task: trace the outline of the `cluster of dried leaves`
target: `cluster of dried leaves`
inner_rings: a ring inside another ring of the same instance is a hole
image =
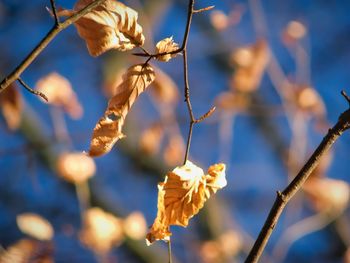
[[[118,140],[124,138],[123,127],[128,113],[139,96],[152,84],[152,96],[163,119],[169,119],[175,121],[174,111],[179,98],[177,86],[171,78],[159,68],[153,67],[148,63],[151,57],[163,62],[167,62],[179,54],[179,46],[170,36],[158,42],[154,48],[157,55],[153,55],[144,63],[130,66],[121,76],[109,94],[111,94],[106,111],[97,123],[94,129],[88,154],[73,152],[65,152],[60,155],[57,161],[57,169],[58,175],[68,182],[78,185],[85,182],[95,174],[96,167],[92,157],[100,156],[109,152]],[[202,169],[187,160],[185,165],[176,168],[167,174],[163,183],[159,183],[158,206],[158,213],[154,223],[147,236],[147,241],[150,245],[156,240],[167,240],[171,234],[169,225],[176,225],[187,226],[189,221],[203,206],[205,201],[219,189],[223,188],[226,184],[224,163],[211,166],[205,175]],[[138,22],[138,12],[118,1],[107,0],[80,19],[75,23],[79,36],[84,39],[90,55],[98,56],[111,49],[115,49],[119,51],[127,51],[143,45],[145,40],[141,26]],[[83,228],[80,232],[81,241],[88,247],[101,254],[107,253],[113,246],[120,243],[125,235],[137,239],[145,237],[145,225],[143,216],[139,214],[134,214],[124,220],[115,217],[99,208],[91,208],[84,212],[83,219]],[[68,80],[56,73],[52,73],[37,81],[36,90],[46,95],[49,104],[65,112],[72,118],[80,118],[83,113],[83,108],[80,104]],[[35,214],[24,214],[17,217],[18,225],[22,232],[38,240],[51,241],[54,234],[53,229],[49,222]],[[10,128],[15,129],[19,127],[22,107],[21,99],[14,86],[2,93],[0,98],[2,111]],[[170,164],[179,163],[184,153],[184,143],[178,127],[170,127],[168,134],[168,144],[164,151],[164,159]],[[141,135],[140,144],[143,151],[152,154],[158,152],[164,130],[162,124],[152,126]],[[72,10],[60,9],[56,12],[58,16],[71,16],[94,0],[79,0]],[[0,259],[11,257],[13,248],[10,248]]]

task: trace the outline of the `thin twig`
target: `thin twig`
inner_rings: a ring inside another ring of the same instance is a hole
[[[193,13],[200,13],[206,11],[208,11],[214,8],[216,6],[213,5],[211,6],[210,6],[203,8],[195,10],[193,10]]]
[[[50,2],[53,14],[55,20],[55,24],[58,25],[59,25],[60,21],[59,23],[59,19],[57,15],[57,12],[55,0],[50,0]]]
[[[23,72],[36,58],[46,47],[56,36],[60,32],[75,22],[92,10],[107,0],[96,0],[91,3],[68,18],[64,22],[57,24],[55,24],[51,30],[47,34],[40,42],[29,54],[8,76],[4,78],[0,84],[0,93],[8,87],[12,83],[20,77]]]
[[[172,253],[171,244],[171,240],[170,237],[167,243],[168,243],[168,259],[169,261],[167,262],[172,263]]]
[[[28,91],[33,94],[39,96],[47,102],[48,102],[48,99],[46,95],[39,91],[37,91],[28,86],[21,78],[19,78],[17,79],[20,84]]]
[[[350,106],[350,98],[343,89],[341,92],[341,94],[346,100],[349,104],[349,108]]]
[[[282,192],[278,191],[276,199],[254,245],[245,261],[247,263],[254,262],[258,262],[259,259],[271,235],[285,206],[301,187],[319,163],[321,158],[330,148],[341,135],[345,131],[350,128],[350,109],[349,109],[340,115],[338,122],[328,132],[312,155],[297,175],[292,181]],[[343,97],[346,92],[342,92]],[[349,102],[347,97],[346,95],[345,99]]]

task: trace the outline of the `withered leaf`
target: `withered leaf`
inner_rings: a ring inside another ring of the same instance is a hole
[[[152,125],[143,131],[140,137],[139,143],[141,151],[146,154],[149,155],[154,155],[158,153],[161,145],[162,139],[164,135],[164,129],[160,123],[153,123]]]
[[[38,80],[36,84],[36,89],[44,94],[48,99],[48,103],[55,106],[62,107],[65,112],[67,112],[70,117],[74,119],[79,119],[83,114],[83,109],[77,98],[76,94],[73,89],[71,84],[68,79],[55,72],[53,72]]]
[[[13,244],[5,250],[1,251],[0,249],[0,262],[3,263],[30,263],[28,262],[35,263],[53,263],[54,261],[53,257],[54,249],[53,243],[49,241],[40,241],[29,239],[21,239]]]
[[[34,213],[25,213],[18,215],[16,219],[19,229],[24,233],[39,240],[50,240],[53,238],[54,232],[53,228],[49,221],[48,221],[39,215]]]
[[[96,168],[95,162],[92,158],[81,152],[72,152],[68,153],[63,153],[59,155],[56,166],[58,175],[68,182],[75,183],[81,183],[87,180],[95,174]]]
[[[117,218],[112,214],[108,213],[97,207],[94,207],[89,209],[84,213],[83,218],[83,227],[80,233],[80,239],[83,244],[95,251],[102,254],[107,252],[115,245],[121,242],[124,236],[123,237],[122,223],[121,219]]]
[[[244,47],[243,50],[237,50],[233,56],[234,62],[236,63],[237,67],[231,79],[231,88],[238,91],[243,92],[250,92],[254,91],[258,88],[262,78],[263,74],[268,63],[270,59],[270,53],[268,45],[266,41],[261,39],[254,44],[248,47]]]
[[[158,104],[162,104],[166,105],[166,107],[172,106],[178,102],[180,96],[179,95],[178,88],[176,84],[172,78],[162,70],[160,68],[156,67],[154,69],[157,77],[152,84],[151,93],[153,97],[154,97]]]
[[[157,216],[146,238],[147,244],[150,244],[157,240],[167,240],[171,236],[170,225],[177,225],[186,227],[189,221],[203,206],[205,201],[214,193],[219,189],[223,188],[226,184],[225,171],[225,164],[215,164],[208,169],[208,174],[205,175],[202,169],[189,161],[187,161],[185,165],[175,168],[172,172],[168,172],[165,178],[165,181],[158,184],[158,211]]]
[[[136,11],[120,2],[112,0],[107,0],[90,12],[78,20],[75,24],[79,34],[86,42],[90,55],[97,56],[111,49],[116,49],[120,51],[130,50],[137,46],[143,46],[145,38],[142,32],[142,27],[137,23],[138,15]],[[74,11],[79,11],[92,2],[94,0],[79,0],[74,7]]]
[[[100,156],[110,151],[113,146],[117,141],[125,136],[122,132],[122,128],[127,114],[137,98],[153,81],[155,77],[154,71],[149,64],[140,64],[130,67],[124,75],[122,83],[117,87],[115,95],[109,101],[107,109],[104,114],[104,115],[95,126],[90,146],[89,155],[92,156]]]
[[[179,47],[178,44],[173,41],[173,37],[168,37],[170,38],[166,38],[160,41],[156,44],[156,52],[159,53],[171,52],[176,50],[180,48]],[[165,62],[169,61],[170,59],[175,57],[176,55],[177,57],[177,53],[173,54],[168,54],[160,56],[157,56],[157,60]]]
[[[9,129],[12,130],[16,130],[20,125],[23,106],[23,103],[21,95],[16,88],[14,84],[12,84],[6,89],[2,92],[0,94],[0,106],[2,114],[6,122]]]

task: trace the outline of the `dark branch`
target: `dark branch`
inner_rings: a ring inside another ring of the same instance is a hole
[[[335,126],[329,130],[327,134],[307,162],[289,185],[281,192],[277,192],[277,197],[261,230],[258,237],[245,262],[249,263],[258,261],[272,233],[285,206],[301,187],[319,163],[321,158],[330,148],[341,135],[345,131],[350,128],[350,109],[340,115],[339,119]],[[346,98],[348,102],[350,101],[348,96],[343,91],[341,94]]]
[[[59,25],[60,21],[59,23],[59,19],[57,15],[57,12],[55,0],[50,0],[52,10],[55,21],[55,24],[58,25]]]
[[[343,89],[341,92],[341,94],[346,100],[349,104],[349,108],[350,106],[350,98]]]
[[[28,91],[33,94],[39,96],[47,102],[48,102],[48,99],[46,95],[39,91],[37,91],[28,86],[21,78],[19,78],[17,79],[20,84]]]

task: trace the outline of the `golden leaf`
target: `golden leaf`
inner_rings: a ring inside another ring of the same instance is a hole
[[[167,74],[159,68],[154,68],[157,77],[152,84],[152,88],[150,90],[152,95],[159,104],[163,104],[167,106],[176,104],[178,102],[179,96],[178,88],[176,84],[168,74]]]
[[[225,164],[215,164],[208,169],[208,173],[206,176],[202,169],[189,161],[187,161],[185,165],[175,168],[172,172],[168,172],[165,178],[165,181],[158,184],[158,211],[157,216],[146,238],[147,244],[150,244],[157,240],[166,240],[171,236],[170,225],[177,225],[186,227],[189,221],[203,206],[205,201],[214,193],[219,189],[223,188],[226,184],[225,173]]]
[[[350,194],[350,188],[348,183],[344,181],[328,178],[316,177],[312,177],[307,180],[303,185],[303,189],[315,210],[332,214],[342,212],[347,206],[349,202]]]
[[[121,220],[117,218],[113,215],[104,211],[99,208],[95,207],[91,208],[84,213],[83,224],[83,228],[80,234],[80,238],[83,243],[88,247],[95,251],[99,252],[104,253],[108,252],[112,247],[120,242],[123,238],[122,224]]]
[[[142,32],[142,27],[137,23],[138,15],[136,11],[120,2],[112,0],[107,0],[77,21],[74,25],[77,27],[78,33],[85,41],[90,55],[97,56],[111,49],[116,49],[120,51],[130,50],[137,46],[143,46],[145,38]],[[74,10],[79,11],[92,2],[94,0],[79,0],[75,5]]]
[[[77,119],[81,117],[83,113],[83,109],[77,98],[76,94],[75,94],[69,81],[65,78],[59,74],[55,72],[53,72],[42,78],[38,81],[36,85],[36,89],[46,95],[48,99],[48,103],[63,108],[72,118]]]
[[[210,21],[212,25],[216,30],[221,31],[225,29],[229,26],[229,19],[225,13],[219,10],[213,10],[210,14]]]
[[[270,54],[267,42],[263,39],[259,40],[253,45],[236,50],[232,57],[237,67],[231,79],[231,88],[238,91],[245,92],[250,92],[255,91],[258,87],[261,81],[263,74],[268,63],[270,58]]]
[[[57,171],[60,176],[67,181],[73,183],[81,183],[93,176],[96,170],[96,167],[93,159],[85,154],[80,152],[75,153],[64,153],[60,155],[57,161]]]
[[[156,53],[160,53],[171,52],[176,50],[179,49],[179,45],[173,41],[173,37],[168,37],[170,38],[166,38],[160,41],[156,44]],[[157,60],[165,62],[169,61],[170,59],[175,57],[176,55],[177,57],[177,53],[173,54],[168,54],[160,56],[157,56]]]
[[[158,153],[160,148],[162,139],[164,134],[164,130],[161,124],[157,123],[155,123],[142,132],[139,143],[141,151],[149,155],[154,155]]]
[[[113,146],[117,141],[125,136],[122,132],[122,128],[127,114],[137,98],[153,81],[155,77],[154,71],[149,64],[140,64],[130,67],[124,75],[122,83],[117,88],[116,95],[110,99],[107,109],[104,114],[104,115],[95,126],[90,146],[89,155],[92,156],[100,156],[110,151]]]
[[[138,240],[144,239],[145,236],[147,231],[147,226],[146,221],[144,215],[140,212],[136,211],[129,214],[125,220],[124,219],[123,226],[124,232],[128,237],[133,239]]]
[[[170,166],[174,166],[177,165],[183,161],[183,158],[185,150],[185,146],[184,141],[181,135],[180,134],[176,134],[170,136],[168,143],[165,147],[163,154],[163,158],[166,163]]]
[[[27,239],[21,239],[14,244],[10,246],[7,250],[0,251],[0,262],[3,263],[30,263],[28,262],[35,263],[54,263],[53,256],[53,246],[52,242],[44,242],[35,240]]]
[[[18,215],[16,219],[19,229],[24,233],[39,240],[50,240],[53,238],[54,232],[53,228],[49,222],[47,220],[40,216],[36,214],[32,213],[24,213],[19,215]]]
[[[2,92],[0,94],[0,105],[2,113],[9,129],[11,130],[15,130],[20,126],[21,120],[22,111],[23,107],[23,103],[21,95],[16,88],[14,84],[12,84],[6,89]]]

